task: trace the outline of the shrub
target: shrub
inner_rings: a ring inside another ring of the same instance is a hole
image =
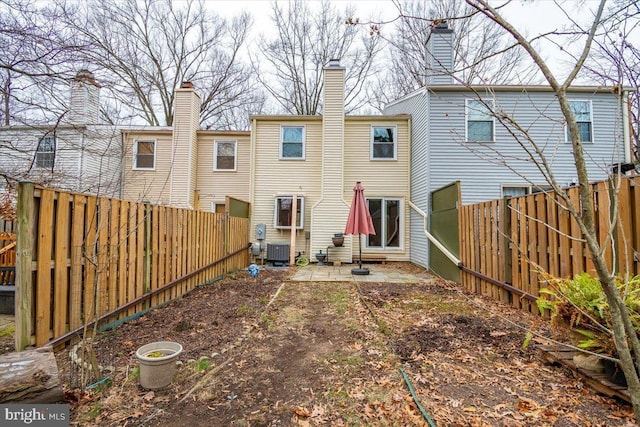
[[[552,325],[569,327],[575,334],[577,347],[604,354],[616,355],[612,332],[612,323],[610,309],[599,280],[587,273],[577,274],[573,279],[560,279],[549,276],[547,278],[549,286],[540,290],[540,296],[537,302],[539,311],[550,310]],[[640,330],[640,275],[626,282],[616,277],[615,283],[629,311],[636,333]]]

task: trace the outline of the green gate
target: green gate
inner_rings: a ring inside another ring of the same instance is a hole
[[[460,181],[456,181],[431,193],[431,211],[429,216],[430,220],[430,233],[446,248],[455,256],[459,258],[459,243],[458,210],[460,203]],[[429,253],[430,255],[429,265],[432,270],[443,278],[454,281],[460,282],[460,275],[458,266],[454,263],[439,249],[434,244],[430,243]]]

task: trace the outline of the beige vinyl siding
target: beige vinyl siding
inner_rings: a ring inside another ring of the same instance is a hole
[[[357,117],[351,118],[347,116],[345,126],[344,175],[344,198],[350,205],[353,195],[353,187],[357,181],[361,181],[365,191],[365,196],[369,198],[393,198],[402,200],[402,209],[403,232],[400,249],[391,249],[385,250],[365,248],[365,238],[363,237],[363,254],[382,255],[386,256],[387,260],[396,261],[409,261],[410,223],[410,209],[408,204],[409,196],[409,118],[400,118],[392,116],[376,118],[372,117]],[[385,161],[370,160],[371,126],[396,126],[397,160]],[[354,260],[357,259],[358,247],[357,238],[353,238],[353,245]]]
[[[256,118],[252,131],[255,143],[254,160],[254,173],[252,195],[252,211],[251,215],[252,227],[251,239],[255,239],[255,224],[266,223],[266,243],[290,243],[290,230],[274,229],[274,205],[276,196],[295,193],[304,195],[305,199],[304,230],[297,230],[296,251],[306,251],[305,231],[310,231],[311,219],[311,208],[320,198],[322,127],[320,117],[308,117],[302,120],[291,118],[271,118]],[[279,160],[280,132],[281,126],[305,126],[305,160]]]
[[[199,131],[198,136],[197,177],[196,189],[199,193],[199,210],[210,211],[213,203],[224,203],[226,195],[249,202],[250,192],[250,132],[229,132],[225,133],[219,132]],[[236,171],[214,170],[214,153],[216,141],[236,141]]]
[[[173,173],[169,180],[170,204],[174,206],[192,208],[194,204],[194,192],[196,187],[197,139],[197,131],[199,127],[199,98],[192,89],[177,89],[175,93],[176,103],[173,126],[173,143],[176,149],[172,155],[174,160]]]
[[[124,189],[123,193],[125,199],[137,201],[145,200],[155,204],[169,204],[170,200],[169,185],[172,160],[172,135],[171,131],[158,132],[148,131],[125,132],[123,136],[125,149],[124,162]],[[155,170],[133,170],[133,156],[134,148],[136,140],[155,141]]]
[[[343,198],[344,178],[344,134],[345,130],[344,101],[344,77],[345,69],[341,67],[328,67],[324,69],[324,82],[322,170],[320,178],[322,182],[320,200],[313,205],[310,242],[312,255],[322,250],[326,251],[328,246],[333,246],[331,238],[336,232],[343,232],[348,217],[349,205]],[[345,262],[351,262],[351,240],[346,240],[344,246],[339,249],[334,249],[330,255],[330,259],[339,259]]]

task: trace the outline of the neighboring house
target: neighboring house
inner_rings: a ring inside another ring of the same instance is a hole
[[[334,249],[331,237],[344,231],[355,184],[361,180],[378,231],[377,236],[362,237],[362,253],[397,261],[409,259],[408,223],[409,143],[410,116],[344,116],[344,69],[335,61],[325,69],[324,96],[324,114],[320,116],[251,116],[251,132],[229,131],[202,131],[198,126],[199,97],[189,82],[176,91],[174,128],[144,128],[123,130],[124,147],[123,193],[126,198],[210,211],[218,209],[228,196],[251,202],[251,229],[264,224],[267,244],[291,244],[291,209],[293,195],[298,201],[295,252],[304,252],[310,260],[315,261],[314,254],[330,248],[330,259],[351,262],[358,249],[357,239],[347,238],[343,247]]]
[[[124,151],[123,174],[123,196],[128,199],[208,211],[224,212],[226,195],[249,201],[250,157],[250,131],[212,131],[199,129],[200,99],[191,83],[183,83],[182,87],[176,90],[174,127],[142,127],[123,130]]]
[[[344,89],[345,69],[334,59],[324,70],[324,109],[322,116],[252,116],[252,175],[251,179],[252,225],[266,224],[266,242],[290,243],[291,205],[293,194],[298,197],[298,231],[295,243],[296,252],[304,250],[312,261],[316,252],[329,250],[329,259],[350,262],[358,253],[358,237],[345,239],[344,248],[333,248],[331,237],[344,231],[356,181],[362,182],[376,229],[376,236],[362,236],[362,256],[375,256],[394,261],[409,260],[408,184],[409,180],[409,136],[410,119],[408,115],[386,116],[349,116],[344,113]]]
[[[518,140],[523,141],[522,132],[511,125],[501,123],[495,116],[511,117],[525,130],[544,152],[560,186],[571,186],[577,179],[572,154],[572,147],[554,91],[549,86],[494,86],[488,85],[468,87],[454,82],[452,77],[453,63],[453,32],[444,25],[434,29],[430,38],[428,51],[433,53],[432,60],[436,70],[431,77],[431,84],[386,106],[385,114],[412,114],[411,171],[411,202],[423,212],[430,212],[430,193],[455,181],[460,181],[462,202],[466,204],[541,191],[549,188],[546,180],[519,144]],[[611,88],[595,87],[571,87],[568,92],[581,132],[591,180],[602,180],[610,174],[612,164],[630,161],[630,146],[625,119],[627,110],[620,97]],[[425,267],[429,267],[429,246],[424,233],[422,216],[412,209],[411,218],[411,261]]]
[[[0,189],[7,184],[14,185],[16,180],[27,180],[43,185],[76,192],[83,192],[113,196],[120,196],[121,146],[121,135],[116,127],[99,123],[99,85],[89,71],[81,70],[71,82],[70,99],[70,109],[58,122],[46,125],[0,127],[0,174],[7,179],[0,183]]]

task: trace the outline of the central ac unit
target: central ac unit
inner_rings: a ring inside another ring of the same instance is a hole
[[[290,248],[290,244],[267,244],[267,256],[266,258],[268,262],[272,262],[276,266],[280,266],[289,263]]]

